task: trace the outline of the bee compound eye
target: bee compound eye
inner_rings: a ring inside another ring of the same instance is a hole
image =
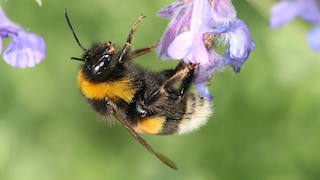
[[[100,60],[92,66],[94,68],[91,69],[92,73],[93,74],[98,75],[102,73],[100,72],[105,63],[105,62]]]

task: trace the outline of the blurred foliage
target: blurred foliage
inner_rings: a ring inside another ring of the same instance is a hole
[[[47,47],[47,58],[33,69],[16,69],[9,66],[4,61],[0,61],[1,100],[0,105],[0,180],[49,180],[66,179],[70,180],[135,179],[175,179],[194,180],[211,179],[215,180],[234,179],[320,179],[320,155],[319,132],[320,124],[320,54],[309,50],[305,37],[310,25],[300,20],[296,20],[280,29],[272,30],[268,28],[268,11],[273,3],[256,0],[246,1],[234,1],[239,17],[247,22],[257,47],[239,73],[235,75],[230,68],[216,75],[211,84],[211,91],[215,98],[215,113],[207,125],[197,132],[182,136],[144,136],[155,149],[165,154],[176,162],[180,169],[176,171],[169,169],[146,151],[119,125],[110,126],[107,122],[101,121],[89,107],[79,92],[76,83],[76,75],[80,62],[69,60],[71,56],[78,57],[83,53],[74,40],[64,18],[63,9],[67,7],[70,18],[82,44],[87,47],[93,42],[112,40],[120,45],[124,43],[129,29],[140,13],[147,15],[146,20],[139,26],[135,36],[134,47],[144,47],[152,44],[161,37],[168,21],[157,17],[155,12],[172,1],[167,0],[157,1],[138,0],[134,1],[116,0],[43,1],[42,8],[34,0],[1,0],[1,5],[9,18],[23,27],[44,37]],[[152,70],[174,67],[176,62],[163,62],[156,59],[155,52],[135,60],[138,63]]]

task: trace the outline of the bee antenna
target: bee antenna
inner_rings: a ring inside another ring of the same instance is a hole
[[[84,59],[75,57],[71,57],[72,60],[84,61]]]
[[[87,49],[83,47],[78,38],[72,26],[67,14],[67,10],[65,7],[64,12],[64,14],[67,21],[69,27],[75,39],[79,46],[82,50],[87,51]],[[74,59],[73,57],[72,59]],[[79,58],[78,60],[80,60]]]

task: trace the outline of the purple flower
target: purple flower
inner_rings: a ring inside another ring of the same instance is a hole
[[[208,88],[206,84],[207,80],[215,73],[222,70],[227,65],[232,66],[235,72],[239,72],[242,65],[248,57],[249,53],[254,49],[254,45],[250,36],[249,30],[244,22],[236,18],[236,13],[230,0],[178,0],[158,12],[158,16],[172,19],[157,48],[159,57],[161,58],[182,59],[187,63],[192,63],[199,64],[195,76],[195,83],[199,94],[211,100]],[[219,55],[214,49],[212,39],[217,39],[218,45],[223,46],[228,45],[223,56]]]
[[[251,51],[255,48],[255,44],[252,41],[249,30],[244,21],[243,21],[239,19],[235,19],[235,21],[231,24],[225,26],[221,26],[211,31],[210,33],[214,34],[218,34],[225,33],[224,35],[228,36],[228,42],[229,46],[225,53],[224,54],[224,58],[228,61],[230,66],[232,66],[235,72],[237,73],[239,72],[242,65],[246,60],[248,57]]]
[[[320,51],[320,24],[317,25],[308,32],[307,36],[307,40],[312,50],[316,51]]]
[[[279,2],[273,6],[270,12],[270,27],[273,28],[278,28],[284,25],[292,20],[296,17],[299,17],[315,25],[316,26],[312,29],[311,29],[307,36],[307,39],[310,46],[314,51],[320,51],[320,12],[319,5],[317,0],[284,0]]]
[[[6,38],[12,38],[12,40],[9,44],[7,48],[3,53],[3,59],[9,64],[14,67],[24,68],[29,67],[33,67],[45,58],[45,44],[43,39],[39,35],[27,32],[17,25],[11,22],[5,15],[3,11],[0,6],[0,37],[1,39]],[[0,40],[0,53],[2,50],[2,41]]]
[[[191,21],[192,5],[192,0],[181,0],[183,1],[179,1],[175,2],[160,10],[158,13],[159,16],[165,18],[170,18],[174,19],[170,22],[168,27],[160,41],[158,48],[157,48],[159,56],[162,58],[170,58],[167,51],[169,46],[175,38],[177,36],[181,33],[186,31],[189,29],[190,19]]]
[[[222,57],[213,50],[211,50],[213,49],[209,50],[209,60],[210,62],[205,66],[199,66],[196,70],[196,75],[194,81],[195,85],[197,89],[197,93],[202,96],[210,100],[212,99],[212,98],[209,91],[207,83],[206,83],[208,80],[214,73],[222,71],[227,64],[228,64],[228,60]]]

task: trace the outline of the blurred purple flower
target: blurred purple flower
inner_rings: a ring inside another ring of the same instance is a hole
[[[308,32],[307,36],[307,40],[312,50],[316,51],[320,51],[320,24],[317,25]]]
[[[33,67],[45,58],[45,44],[43,39],[39,35],[27,32],[17,25],[11,22],[6,16],[3,11],[1,7],[0,8],[0,52],[2,51],[2,38],[12,38],[12,40],[3,54],[3,59],[9,64],[14,67],[24,68],[29,67]]]
[[[316,26],[312,29],[310,31],[307,35],[307,39],[310,46],[314,51],[320,51],[320,13],[319,4],[317,0],[282,0],[274,5],[271,9],[270,14],[270,27],[273,28],[278,28],[284,25],[292,20],[296,17],[299,17],[315,25]]]
[[[177,0],[159,11],[158,16],[165,18],[172,18],[157,48],[159,57],[162,58],[182,59],[187,63],[195,63],[199,65],[195,75],[195,83],[199,94],[211,100],[208,88],[206,84],[207,80],[215,73],[222,70],[227,65],[232,66],[235,72],[239,72],[242,65],[248,57],[249,53],[254,49],[254,45],[247,27],[244,22],[236,18],[236,12],[230,0]],[[224,45],[229,44],[223,56],[214,51],[212,39],[207,38],[208,35],[218,40],[218,45]]]

